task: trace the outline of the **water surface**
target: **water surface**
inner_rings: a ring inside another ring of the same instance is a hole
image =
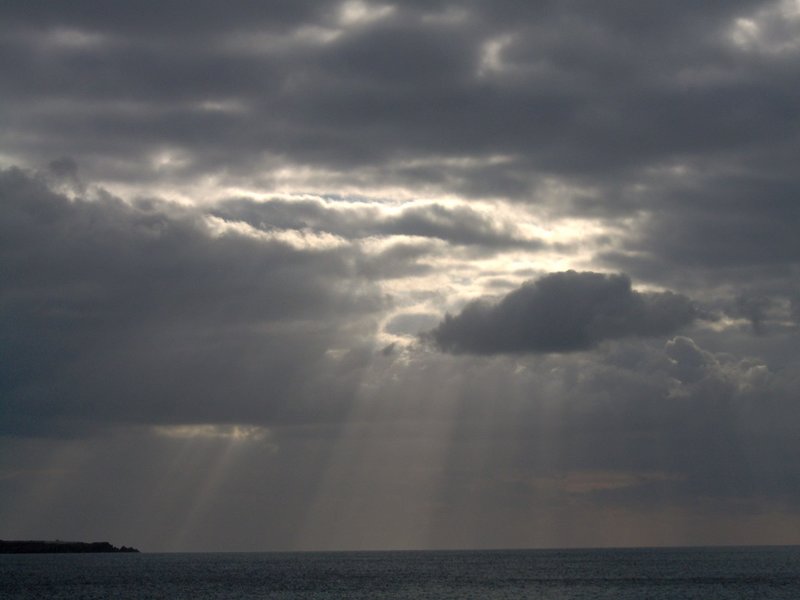
[[[189,599],[194,600],[256,598],[283,599],[481,599],[532,598],[565,600],[580,599],[783,599],[800,600],[800,547],[753,548],[477,551],[298,553],[116,554],[0,555],[0,597],[12,599]]]

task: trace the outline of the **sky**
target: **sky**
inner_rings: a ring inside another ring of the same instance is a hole
[[[218,551],[580,547],[800,543],[800,26],[798,0],[418,1],[57,1],[6,0],[0,11],[0,539],[105,540],[150,551]]]

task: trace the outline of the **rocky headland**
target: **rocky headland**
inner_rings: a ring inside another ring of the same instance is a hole
[[[0,540],[0,553],[8,554],[17,553],[123,553],[140,552],[136,548],[122,546],[116,547],[107,542],[78,542],[57,540],[53,541],[21,540],[10,541],[6,540]]]

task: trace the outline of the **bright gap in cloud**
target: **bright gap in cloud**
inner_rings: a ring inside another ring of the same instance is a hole
[[[219,237],[230,234],[257,239],[264,241],[275,241],[283,243],[296,250],[311,251],[324,251],[347,246],[350,242],[339,236],[325,232],[318,232],[307,228],[301,229],[265,230],[256,228],[241,221],[230,221],[211,215],[205,215],[205,221],[212,236]]]
[[[378,5],[365,2],[358,0],[347,0],[340,6],[339,17],[339,21],[342,25],[347,27],[367,24],[388,17],[396,10],[394,6],[387,4]]]
[[[231,442],[262,441],[268,439],[271,435],[270,429],[252,425],[195,424],[197,425],[172,425],[156,426],[152,429],[157,435],[169,438],[196,440],[222,440]]]
[[[39,42],[45,47],[49,47],[55,50],[74,50],[95,48],[106,44],[110,41],[108,37],[100,33],[73,28],[63,27],[51,30],[39,36]]]
[[[729,30],[727,36],[729,41],[740,50],[747,52],[771,55],[793,54],[800,50],[800,0],[780,0],[760,9],[753,14],[736,18]]]

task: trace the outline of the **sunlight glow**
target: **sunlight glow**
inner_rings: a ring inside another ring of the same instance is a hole
[[[514,39],[513,34],[506,34],[489,39],[482,44],[480,58],[477,73],[478,77],[484,77],[496,73],[501,73],[506,70],[506,66],[503,61],[502,54],[504,50]]]
[[[728,32],[728,39],[735,46],[741,50],[749,52],[771,55],[793,54],[800,51],[800,0],[780,0],[759,10],[750,16],[737,18]]]
[[[156,426],[152,430],[159,435],[171,438],[200,439],[217,439],[237,442],[252,441],[263,441],[269,439],[271,433],[269,429],[262,427],[250,425],[230,425],[203,424],[199,425]]]
[[[221,43],[222,49],[237,53],[248,54],[268,54],[287,50],[293,47],[306,47],[323,46],[337,40],[342,34],[342,29],[318,26],[306,25],[287,32],[264,32],[246,33],[238,32],[234,35],[226,37]]]
[[[194,105],[198,110],[206,112],[229,114],[243,114],[248,112],[249,110],[247,106],[243,101],[236,99],[220,99],[218,100],[208,100],[202,101]]]
[[[108,38],[102,34],[73,28],[57,28],[46,33],[43,37],[42,42],[57,49],[65,50],[72,49],[83,49],[95,47],[102,45],[108,42]]]
[[[230,221],[211,215],[205,217],[206,223],[212,236],[219,237],[231,234],[267,241],[276,241],[288,245],[297,250],[310,251],[323,251],[344,246],[348,244],[347,240],[333,234],[325,232],[317,232],[310,229],[262,230],[240,221]]]
[[[360,0],[348,0],[341,5],[339,16],[340,23],[345,26],[350,26],[366,24],[388,17],[396,10],[394,6],[390,5],[372,5]]]
[[[191,157],[188,153],[176,148],[169,148],[160,150],[153,153],[150,157],[150,163],[156,171],[173,170],[188,166],[191,162]]]

